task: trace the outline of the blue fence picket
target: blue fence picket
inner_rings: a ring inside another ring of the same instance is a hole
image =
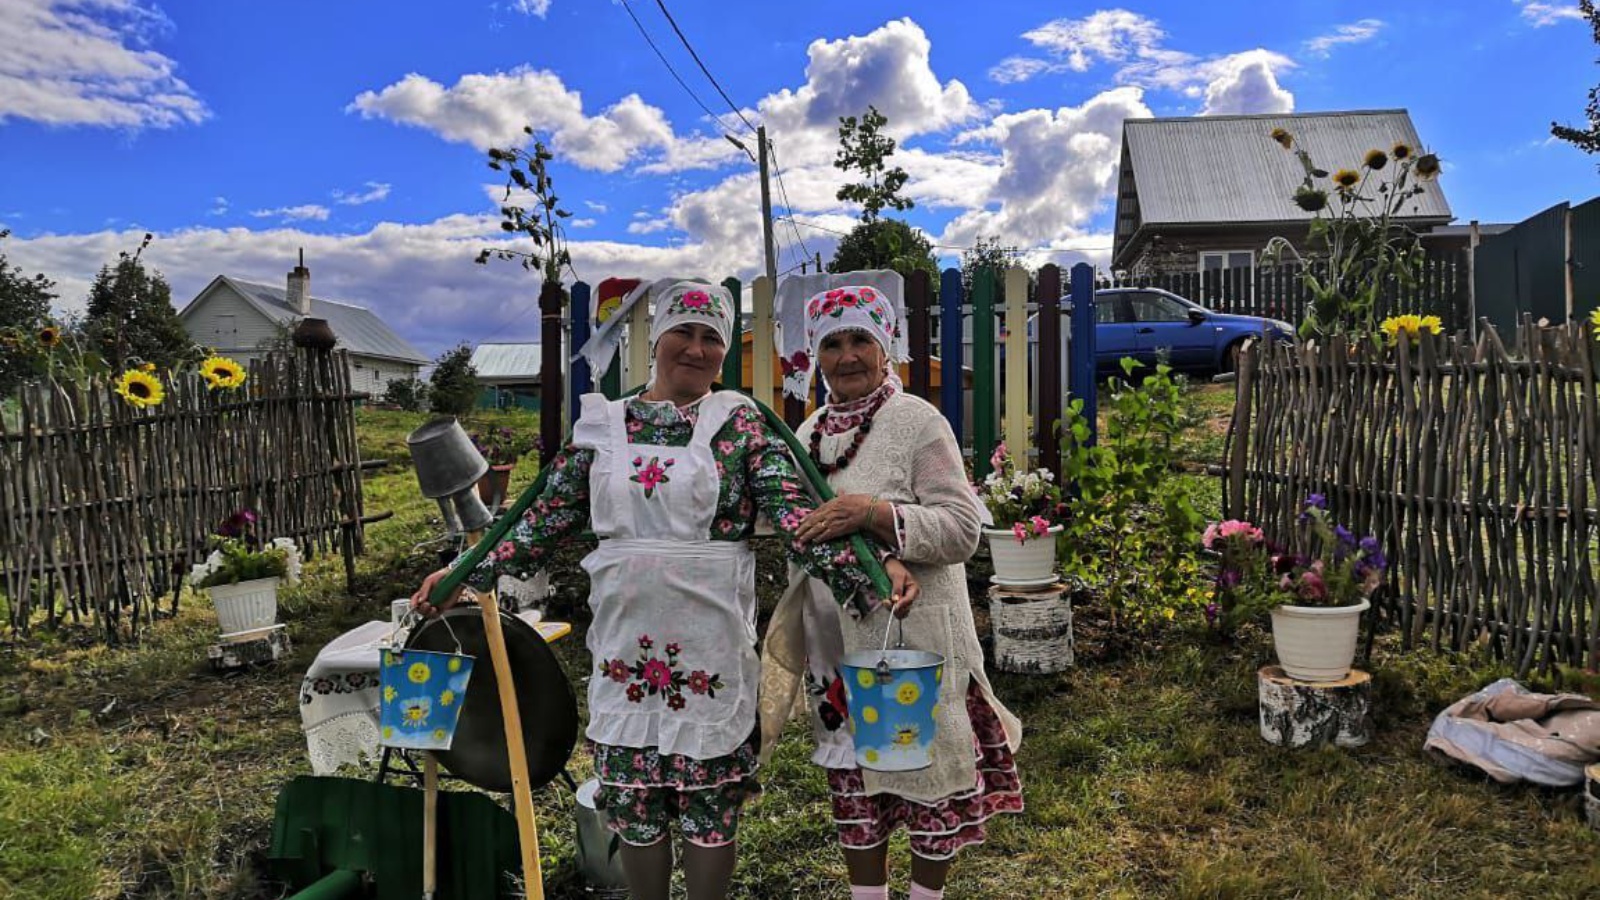
[[[1090,429],[1089,445],[1094,445],[1097,435],[1096,348],[1096,315],[1094,291],[1094,269],[1086,263],[1078,263],[1072,267],[1070,276],[1071,298],[1071,319],[1069,374],[1069,395],[1083,400],[1083,412]]]

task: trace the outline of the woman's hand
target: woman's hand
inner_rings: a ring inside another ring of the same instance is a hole
[[[464,591],[464,587],[457,587],[442,605],[434,606],[428,599],[436,585],[450,573],[451,569],[447,567],[434,571],[426,577],[421,586],[411,597],[412,609],[427,617],[434,617],[458,603]]]
[[[864,530],[867,518],[875,502],[882,502],[863,494],[842,494],[816,508],[804,519],[796,530],[795,539],[806,545],[821,543]]]
[[[884,568],[890,579],[891,585],[891,596],[889,600],[893,614],[898,618],[905,618],[909,613],[913,604],[920,595],[920,586],[903,562],[896,558],[891,557],[884,562]]]

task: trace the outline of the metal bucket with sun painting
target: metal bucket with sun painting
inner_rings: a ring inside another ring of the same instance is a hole
[[[931,765],[931,749],[935,737],[939,689],[943,679],[944,657],[936,653],[903,648],[903,627],[900,648],[887,649],[888,629],[881,651],[862,651],[846,655],[841,666],[857,763],[863,769],[886,772],[918,770]]]
[[[380,741],[383,746],[422,750],[450,750],[475,657],[462,654],[408,649],[387,649],[383,651],[381,672]]]

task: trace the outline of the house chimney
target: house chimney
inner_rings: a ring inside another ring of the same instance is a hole
[[[299,316],[310,316],[311,310],[310,275],[308,270],[304,265],[303,247],[299,253],[299,264],[287,275],[287,292],[286,299],[289,306]]]

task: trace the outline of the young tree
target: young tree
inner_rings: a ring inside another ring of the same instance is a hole
[[[467,345],[461,344],[437,358],[429,380],[428,398],[430,411],[442,415],[461,416],[472,410],[476,403],[480,389],[475,368],[471,364],[472,349]]]
[[[999,273],[1012,264],[1018,253],[1018,248],[1003,245],[998,236],[979,236],[975,246],[963,252],[961,264],[961,278],[964,295],[971,296],[975,273],[982,268],[990,268]]]
[[[1588,91],[1588,103],[1586,108],[1587,128],[1576,128],[1552,122],[1550,131],[1554,137],[1572,144],[1587,153],[1594,153],[1600,150],[1600,85]],[[1584,17],[1590,24],[1595,42],[1600,44],[1600,15],[1597,11],[1592,0],[1579,0],[1578,6]]]
[[[116,265],[103,266],[90,290],[83,330],[87,348],[100,354],[112,371],[120,371],[135,363],[153,363],[162,368],[171,368],[196,360],[200,351],[180,321],[172,304],[170,287],[162,275],[147,273],[139,256],[152,237],[147,234],[136,253],[121,253]]]
[[[532,152],[521,148],[491,148],[488,152],[490,169],[507,172],[500,212],[502,232],[526,234],[534,247],[531,251],[508,249],[481,249],[475,261],[485,265],[491,257],[520,262],[524,269],[539,271],[545,282],[560,284],[562,269],[571,269],[571,260],[561,222],[573,214],[560,206],[546,165],[554,156],[541,141],[534,140]],[[515,205],[512,201],[518,190],[531,194],[532,208]],[[531,135],[533,129],[525,127],[524,132]]]
[[[901,167],[887,168],[887,160],[895,151],[896,141],[881,132],[888,120],[871,105],[868,110],[859,120],[853,116],[840,118],[839,136],[840,144],[834,163],[835,167],[847,173],[858,172],[863,180],[842,186],[835,196],[839,201],[859,203],[862,207],[861,220],[863,224],[877,221],[881,210],[886,207],[901,211],[914,207],[914,201],[898,195],[909,177]]]

